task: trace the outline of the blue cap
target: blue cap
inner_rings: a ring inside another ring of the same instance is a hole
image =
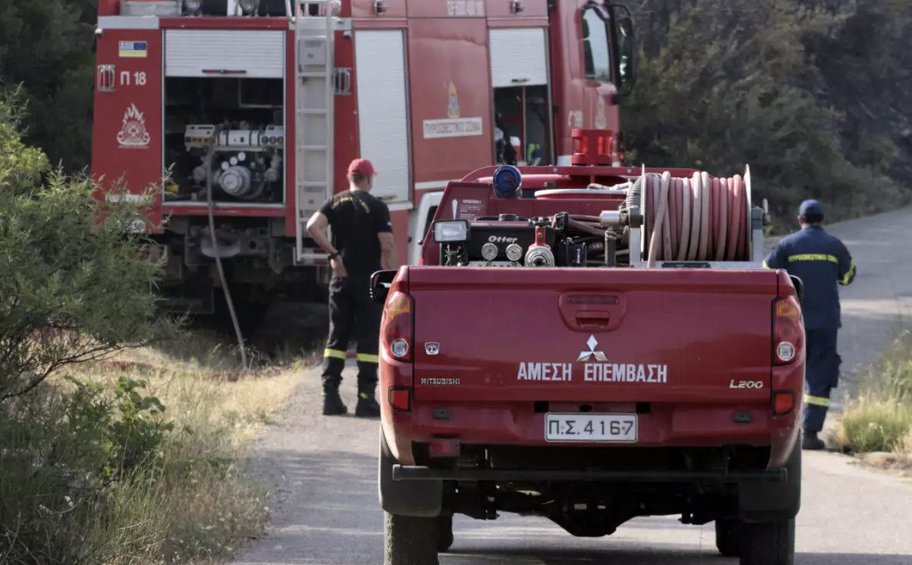
[[[799,216],[824,217],[824,207],[816,200],[810,199],[802,202],[799,208]]]

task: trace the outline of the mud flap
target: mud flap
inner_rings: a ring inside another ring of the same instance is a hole
[[[742,521],[751,523],[772,522],[791,519],[796,516],[800,508],[801,490],[801,443],[798,439],[786,464],[788,475],[787,482],[780,483],[746,482],[739,484],[739,516]]]
[[[435,517],[442,514],[443,500],[443,481],[427,480],[412,480],[394,481],[392,475],[392,467],[396,462],[389,449],[381,428],[380,433],[378,465],[378,493],[380,504],[384,511],[394,515],[420,517]]]

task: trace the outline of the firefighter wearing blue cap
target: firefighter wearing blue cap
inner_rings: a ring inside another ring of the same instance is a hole
[[[802,307],[806,331],[806,383],[803,448],[817,450],[825,448],[824,441],[817,436],[822,429],[830,402],[830,391],[838,385],[841,359],[837,351],[837,336],[841,321],[838,285],[849,285],[856,275],[856,266],[846,247],[840,240],[823,229],[824,208],[817,200],[806,200],[800,204],[798,220],[802,229],[782,239],[764,261],[764,267],[772,269],[784,269],[791,275],[799,277],[804,283],[805,292]]]

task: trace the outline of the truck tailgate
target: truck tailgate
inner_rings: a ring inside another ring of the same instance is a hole
[[[417,403],[425,400],[595,402],[664,402],[761,404],[770,402],[771,356],[771,305],[777,294],[777,275],[771,271],[588,269],[538,269],[419,267],[410,269],[408,287],[414,302],[414,392]]]

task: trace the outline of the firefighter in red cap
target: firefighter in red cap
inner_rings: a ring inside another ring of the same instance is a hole
[[[388,207],[370,193],[375,172],[371,162],[365,159],[356,159],[350,164],[347,177],[351,188],[330,198],[308,221],[307,230],[318,246],[328,254],[333,272],[329,300],[330,316],[329,335],[324,353],[322,380],[324,393],[323,415],[340,415],[348,412],[339,392],[349,339],[357,341],[358,397],[355,415],[368,418],[379,417],[380,411],[375,395],[377,381],[379,329],[382,306],[372,301],[369,294],[369,278],[373,272],[383,269],[396,269],[397,261]],[[332,242],[326,235],[326,226],[332,227]]]

